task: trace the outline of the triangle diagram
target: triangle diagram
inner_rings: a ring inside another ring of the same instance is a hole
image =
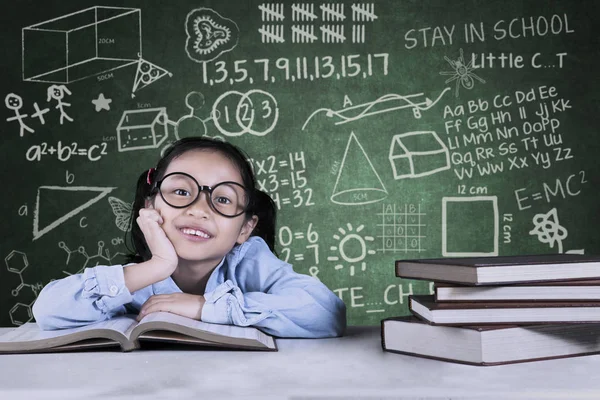
[[[114,187],[95,187],[69,186],[65,187],[55,186],[40,186],[37,193],[33,225],[33,240],[37,239],[89,207],[103,198],[115,189]],[[51,221],[48,223],[44,222],[45,226],[40,227],[40,216],[44,216],[44,221]],[[67,206],[65,211],[65,205],[69,205],[75,203],[80,205],[74,208]]]
[[[166,75],[172,76],[172,74],[164,69],[160,67],[141,58],[140,58],[138,62],[135,79],[132,91],[132,97],[135,97],[133,93],[147,86]]]
[[[383,200],[387,196],[387,192],[380,178],[362,146],[353,132],[351,132],[343,157],[331,198],[332,203],[347,205],[357,205],[373,203]]]

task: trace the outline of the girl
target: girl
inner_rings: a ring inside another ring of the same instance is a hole
[[[83,273],[51,282],[41,291],[33,307],[33,313],[38,324],[45,330],[82,326],[127,313],[138,313],[138,320],[149,313],[164,311],[212,323],[257,327],[270,334],[281,337],[329,337],[342,335],[346,325],[345,304],[317,279],[293,272],[292,266],[274,256],[276,208],[270,196],[256,188],[253,172],[245,154],[232,144],[202,137],[190,137],[175,142],[167,151],[156,167],[142,174],[138,180],[132,214],[135,220],[130,233],[135,252],[130,258],[131,264],[86,268]]]

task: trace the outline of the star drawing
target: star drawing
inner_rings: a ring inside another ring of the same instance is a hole
[[[97,99],[91,101],[95,105],[95,108],[96,112],[99,112],[104,109],[108,111],[110,110],[110,104],[112,101],[112,99],[109,99],[105,98],[103,93],[101,93]]]

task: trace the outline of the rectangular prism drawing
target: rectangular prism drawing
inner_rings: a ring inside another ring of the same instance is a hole
[[[390,148],[389,158],[393,171],[394,179],[413,178],[430,175],[450,168],[450,161],[448,149],[434,131],[416,131],[402,134],[394,135]]]
[[[141,9],[97,6],[22,28],[22,76],[24,81],[31,81],[66,84],[137,63],[142,56],[141,37]]]
[[[166,139],[168,135],[168,118],[165,107],[155,108],[125,111],[117,127],[118,152],[146,149],[154,149],[159,147]]]
[[[443,197],[442,202],[442,256],[447,257],[464,257],[497,256],[499,243],[499,216],[497,200],[497,196],[476,196],[474,197]]]

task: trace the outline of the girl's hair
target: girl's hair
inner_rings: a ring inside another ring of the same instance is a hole
[[[138,177],[131,216],[131,229],[127,237],[126,243],[128,248],[132,253],[127,256],[127,262],[141,262],[149,260],[152,256],[141,230],[136,222],[140,209],[145,207],[145,202],[157,194],[157,191],[152,192],[152,183],[162,179],[170,163],[179,156],[189,151],[196,150],[219,152],[228,158],[238,169],[242,178],[242,182],[250,196],[248,208],[244,217],[248,219],[254,215],[258,216],[258,222],[253,231],[251,236],[258,236],[264,239],[271,250],[275,254],[275,242],[276,208],[275,204],[269,195],[257,188],[252,167],[248,160],[248,156],[240,149],[234,145],[226,142],[205,137],[187,137],[174,142],[165,152],[163,156],[159,161],[154,170],[145,171]],[[133,249],[129,248],[131,243]]]

